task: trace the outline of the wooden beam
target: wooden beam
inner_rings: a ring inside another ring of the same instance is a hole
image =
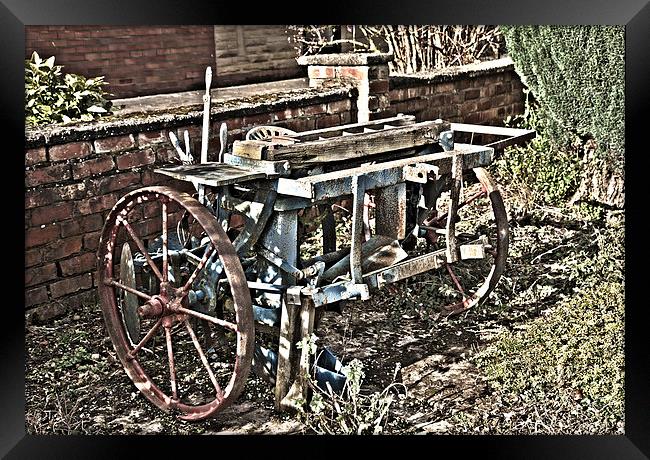
[[[275,399],[275,406],[277,410],[282,410],[281,403],[287,394],[291,383],[292,375],[292,356],[295,352],[295,343],[297,340],[297,328],[298,314],[300,309],[298,305],[288,303],[285,298],[282,303],[281,321],[279,335],[278,362],[276,374]]]
[[[353,132],[360,129],[376,127],[378,130],[389,124],[395,127],[408,125],[416,123],[415,116],[411,115],[399,115],[399,116],[365,122],[349,124],[314,130],[299,132],[293,138],[301,142],[316,140],[320,137],[328,137],[326,138],[340,136],[342,131],[349,131]]]
[[[365,176],[361,175],[353,175],[352,180],[353,206],[352,208],[353,212],[352,227],[351,232],[352,234],[350,260],[350,272],[352,277],[352,281],[356,284],[362,284],[362,272],[361,265],[362,261],[363,225],[363,214],[365,190]]]
[[[298,143],[293,145],[277,146],[272,150],[266,150],[267,160],[287,160],[296,165],[347,160],[365,157],[381,153],[437,143],[441,132],[449,130],[449,123],[433,121],[408,125],[388,130],[381,130],[369,133],[356,134],[352,136],[342,136],[321,140]]]
[[[452,162],[452,184],[450,192],[450,199],[446,229],[446,241],[447,239],[446,253],[447,263],[455,263],[459,258],[459,254],[456,235],[455,226],[459,201],[462,177],[463,169],[463,156],[459,154],[454,154]]]
[[[232,154],[236,156],[257,160],[266,159],[267,150],[274,148],[270,142],[258,140],[252,140],[242,141],[236,140],[233,144]]]

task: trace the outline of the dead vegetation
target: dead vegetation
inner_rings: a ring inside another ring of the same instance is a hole
[[[394,58],[389,64],[391,72],[406,73],[427,72],[438,69],[490,60],[499,58],[505,51],[505,43],[498,26],[482,25],[360,25],[351,26],[301,25],[288,27],[289,39],[294,46],[298,55],[327,53],[337,49],[354,52],[388,52],[393,54]]]

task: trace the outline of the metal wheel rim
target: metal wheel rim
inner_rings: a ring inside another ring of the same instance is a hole
[[[505,269],[509,242],[509,230],[507,213],[503,199],[496,183],[490,174],[483,168],[472,168],[479,182],[484,188],[486,194],[490,200],[490,206],[496,227],[496,255],[493,256],[493,261],[490,270],[483,283],[470,294],[466,296],[464,295],[462,301],[442,306],[450,315],[461,313],[485,301],[490,293],[493,291]],[[453,267],[452,263],[449,267]]]
[[[229,405],[241,394],[250,370],[254,344],[254,330],[251,300],[244,273],[237,255],[227,236],[213,215],[197,201],[185,193],[178,192],[168,187],[147,187],[131,192],[118,201],[107,217],[99,244],[98,261],[98,287],[102,310],[108,332],[116,352],[126,372],[136,386],[151,402],[164,411],[176,410],[180,413],[179,418],[187,420],[199,420],[212,416]],[[162,197],[173,200],[191,214],[207,233],[223,264],[226,277],[230,283],[235,306],[237,345],[236,358],[232,375],[227,385],[223,390],[223,398],[216,398],[209,403],[193,406],[180,402],[176,402],[154,383],[136,359],[130,359],[129,353],[132,349],[124,328],[116,302],[115,287],[105,283],[113,277],[113,262],[116,256],[116,239],[120,224],[117,222],[118,216],[126,216],[137,204]]]

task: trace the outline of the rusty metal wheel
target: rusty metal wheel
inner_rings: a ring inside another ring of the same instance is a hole
[[[505,268],[509,241],[509,230],[506,208],[496,183],[489,173],[483,168],[476,168],[466,173],[463,197],[459,201],[456,223],[456,232],[461,258],[457,261],[446,265],[440,271],[442,286],[442,295],[451,302],[443,305],[443,310],[450,314],[460,313],[484,301],[496,286]],[[437,197],[435,209],[426,220],[424,225],[428,227],[426,238],[439,248],[445,248],[447,244],[444,233],[446,225],[450,200],[448,191]]]
[[[107,330],[117,354],[128,375],[138,389],[156,406],[185,420],[200,420],[215,414],[233,402],[242,392],[250,370],[255,338],[250,294],[241,264],[232,244],[215,217],[196,200],[188,195],[163,186],[141,188],[124,196],[109,213],[101,237],[98,254],[98,289]],[[199,325],[204,333],[203,346],[198,333]]]

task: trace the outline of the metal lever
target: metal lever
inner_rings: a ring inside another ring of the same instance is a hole
[[[206,91],[203,97],[204,105],[203,118],[202,139],[200,159],[201,164],[207,163],[207,156],[209,133],[209,124],[211,100],[210,87],[212,79],[212,71],[210,66],[207,66],[205,75]],[[198,188],[199,195],[198,199],[201,204],[205,204],[205,186],[201,183]]]

